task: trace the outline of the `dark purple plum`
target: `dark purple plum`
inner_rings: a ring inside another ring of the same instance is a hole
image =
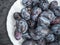
[[[14,36],[16,40],[20,40],[22,37],[22,33],[20,32],[16,29],[14,33]]]
[[[51,22],[51,24],[59,24],[60,22],[60,17],[57,17],[56,19]]]
[[[49,8],[53,10],[54,9],[58,6],[58,2],[56,1],[52,1],[49,6],[51,6]]]
[[[42,12],[41,8],[37,7],[34,7],[32,13],[32,20],[35,21],[36,21],[38,17],[41,13]]]
[[[50,24],[50,20],[45,17],[42,16],[38,18],[38,25],[44,25],[49,26]]]
[[[33,40],[40,40],[41,38],[45,38],[46,34],[47,36],[49,32],[49,29],[46,27],[42,27],[40,26],[35,29],[31,29],[29,30],[30,34],[30,36],[31,36]]]
[[[39,5],[42,9],[43,10],[48,10],[49,4],[48,0],[40,0],[40,5]]]
[[[35,31],[36,35],[39,35],[40,37],[44,37],[49,34],[49,30],[48,27],[44,26],[38,26]]]
[[[32,4],[32,0],[23,0],[22,3],[24,6],[31,6]]]
[[[53,42],[55,40],[55,36],[52,34],[48,34],[46,37],[47,42]]]
[[[30,20],[27,22],[29,27],[32,28],[36,27],[35,26],[35,24],[36,22],[32,20]]]
[[[23,39],[31,39],[31,35],[30,37],[29,33],[25,33],[23,34],[22,35]]]
[[[21,15],[19,12],[15,12],[13,15],[14,19],[16,20],[20,20],[21,18],[20,14]]]
[[[34,15],[36,15],[37,13],[37,15],[41,14],[42,11],[41,8],[37,7],[34,7],[32,13]]]
[[[49,11],[45,11],[40,15],[47,18],[51,21],[55,20],[56,16],[54,14],[51,10],[47,10]]]
[[[59,17],[60,17],[60,11],[56,9],[53,10],[53,11],[56,16]]]
[[[39,40],[41,37],[40,36],[35,34],[35,30],[33,29],[29,29],[30,35],[31,36],[33,40]]]
[[[52,26],[52,29],[51,29],[54,34],[59,35],[60,35],[60,24],[56,24]]]
[[[22,18],[26,19],[24,20],[29,20],[30,18],[30,13],[31,13],[29,9],[30,8],[24,8],[21,10],[21,14]]]
[[[43,10],[48,10],[49,4],[50,3],[41,3],[40,6],[42,9]]]
[[[22,18],[19,22],[19,29],[20,29],[22,33],[24,33],[28,30],[28,26],[27,22],[23,19]]]

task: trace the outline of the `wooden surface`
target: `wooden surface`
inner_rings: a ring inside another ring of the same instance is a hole
[[[13,45],[8,36],[6,28],[6,23],[7,15],[9,11],[10,8],[15,1],[16,0],[0,0],[0,45]]]

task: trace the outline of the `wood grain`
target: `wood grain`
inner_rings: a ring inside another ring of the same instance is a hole
[[[6,19],[11,6],[12,6],[12,4],[17,0],[0,0],[0,45],[13,45],[8,36],[6,26]]]

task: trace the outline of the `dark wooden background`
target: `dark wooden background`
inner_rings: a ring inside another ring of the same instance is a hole
[[[7,15],[10,9],[10,8],[12,5],[16,0],[0,0],[0,45],[13,45],[8,36],[6,27],[6,23]]]

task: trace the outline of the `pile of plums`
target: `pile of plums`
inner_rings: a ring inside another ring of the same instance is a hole
[[[20,11],[22,12],[15,12],[13,16],[16,21],[16,28],[14,34],[14,38],[15,36],[16,40],[20,40],[22,37],[25,41],[21,44],[24,45],[60,45],[60,6],[58,6],[58,2],[57,1],[53,1],[50,3],[49,4],[48,0],[22,0],[22,3],[25,7]]]

